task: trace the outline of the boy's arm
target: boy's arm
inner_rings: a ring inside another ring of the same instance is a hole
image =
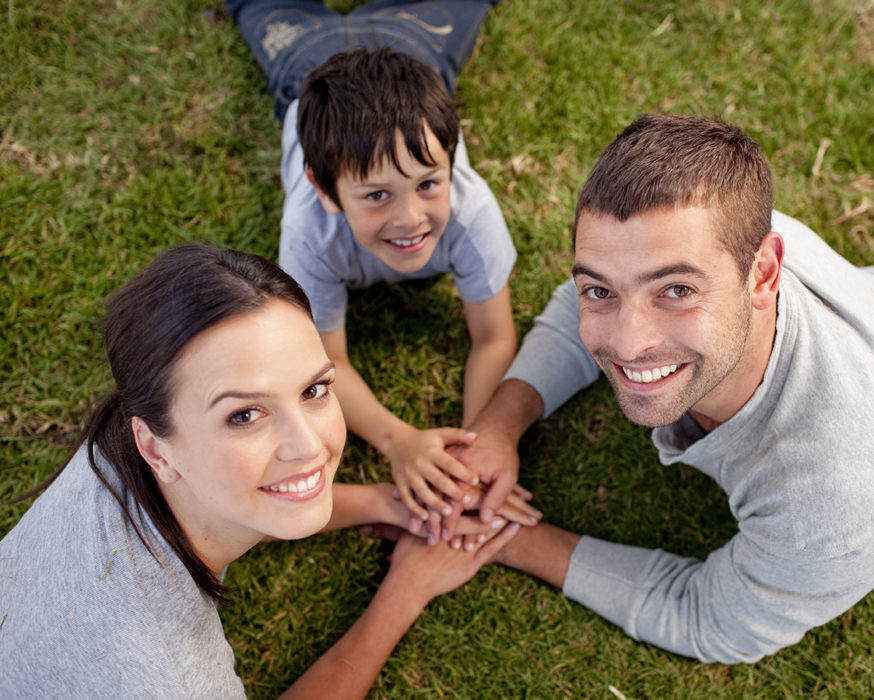
[[[464,383],[463,412],[463,426],[469,426],[491,397],[513,359],[517,346],[517,336],[513,320],[509,288],[506,283],[501,290],[489,299],[479,302],[464,302],[464,309],[471,340],[471,347],[466,364]]]
[[[445,448],[453,444],[468,445],[476,439],[475,434],[456,428],[442,428],[427,430],[418,430],[394,415],[379,402],[360,375],[350,363],[347,352],[345,327],[334,331],[320,333],[328,356],[335,364],[336,380],[334,385],[348,428],[360,437],[376,447],[391,462],[393,476],[404,504],[412,514],[423,520],[428,520],[428,511],[415,501],[413,491],[423,504],[441,512],[451,512],[451,507],[428,486],[433,485],[448,497],[463,501],[465,494],[450,477],[473,484],[479,480],[473,472],[449,454]]]

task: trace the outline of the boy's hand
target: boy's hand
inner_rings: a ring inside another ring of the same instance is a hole
[[[455,499],[465,505],[466,494],[454,479],[473,485],[478,484],[478,476],[447,452],[447,447],[453,445],[470,446],[477,438],[476,433],[454,428],[442,428],[422,430],[410,427],[396,436],[385,453],[391,463],[393,476],[402,501],[414,516],[424,521],[429,519],[428,507],[444,515],[451,515],[452,507],[433,488],[451,499]]]

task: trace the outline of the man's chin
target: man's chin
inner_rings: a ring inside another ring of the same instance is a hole
[[[639,400],[617,392],[616,396],[621,410],[628,420],[637,425],[650,428],[663,427],[674,423],[679,420],[686,411],[681,408],[654,405],[652,401]]]

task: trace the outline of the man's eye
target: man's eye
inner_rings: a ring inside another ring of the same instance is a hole
[[[601,300],[606,299],[610,297],[610,290],[600,287],[589,287],[584,290],[583,294],[591,299]]]
[[[689,296],[693,291],[690,286],[682,285],[673,285],[667,289],[665,293],[667,297],[674,298],[681,298]]]
[[[329,382],[321,382],[310,386],[303,391],[303,398],[307,400],[315,400],[323,398],[329,393]]]

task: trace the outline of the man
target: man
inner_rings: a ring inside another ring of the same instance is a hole
[[[546,580],[639,639],[704,661],[751,662],[799,640],[805,632],[848,609],[874,588],[874,447],[869,434],[874,422],[874,275],[849,264],[802,224],[773,210],[771,175],[761,150],[740,130],[718,122],[673,115],[641,115],[604,151],[582,190],[575,218],[573,280],[558,288],[493,397],[471,428],[480,438],[460,458],[492,486],[480,514],[487,521],[517,478],[517,442],[530,425],[604,372],[624,413],[635,423],[654,427],[653,438],[663,465],[681,461],[709,474],[726,491],[738,533],[703,561],[581,536],[544,524],[524,529],[502,552],[501,561]]]

